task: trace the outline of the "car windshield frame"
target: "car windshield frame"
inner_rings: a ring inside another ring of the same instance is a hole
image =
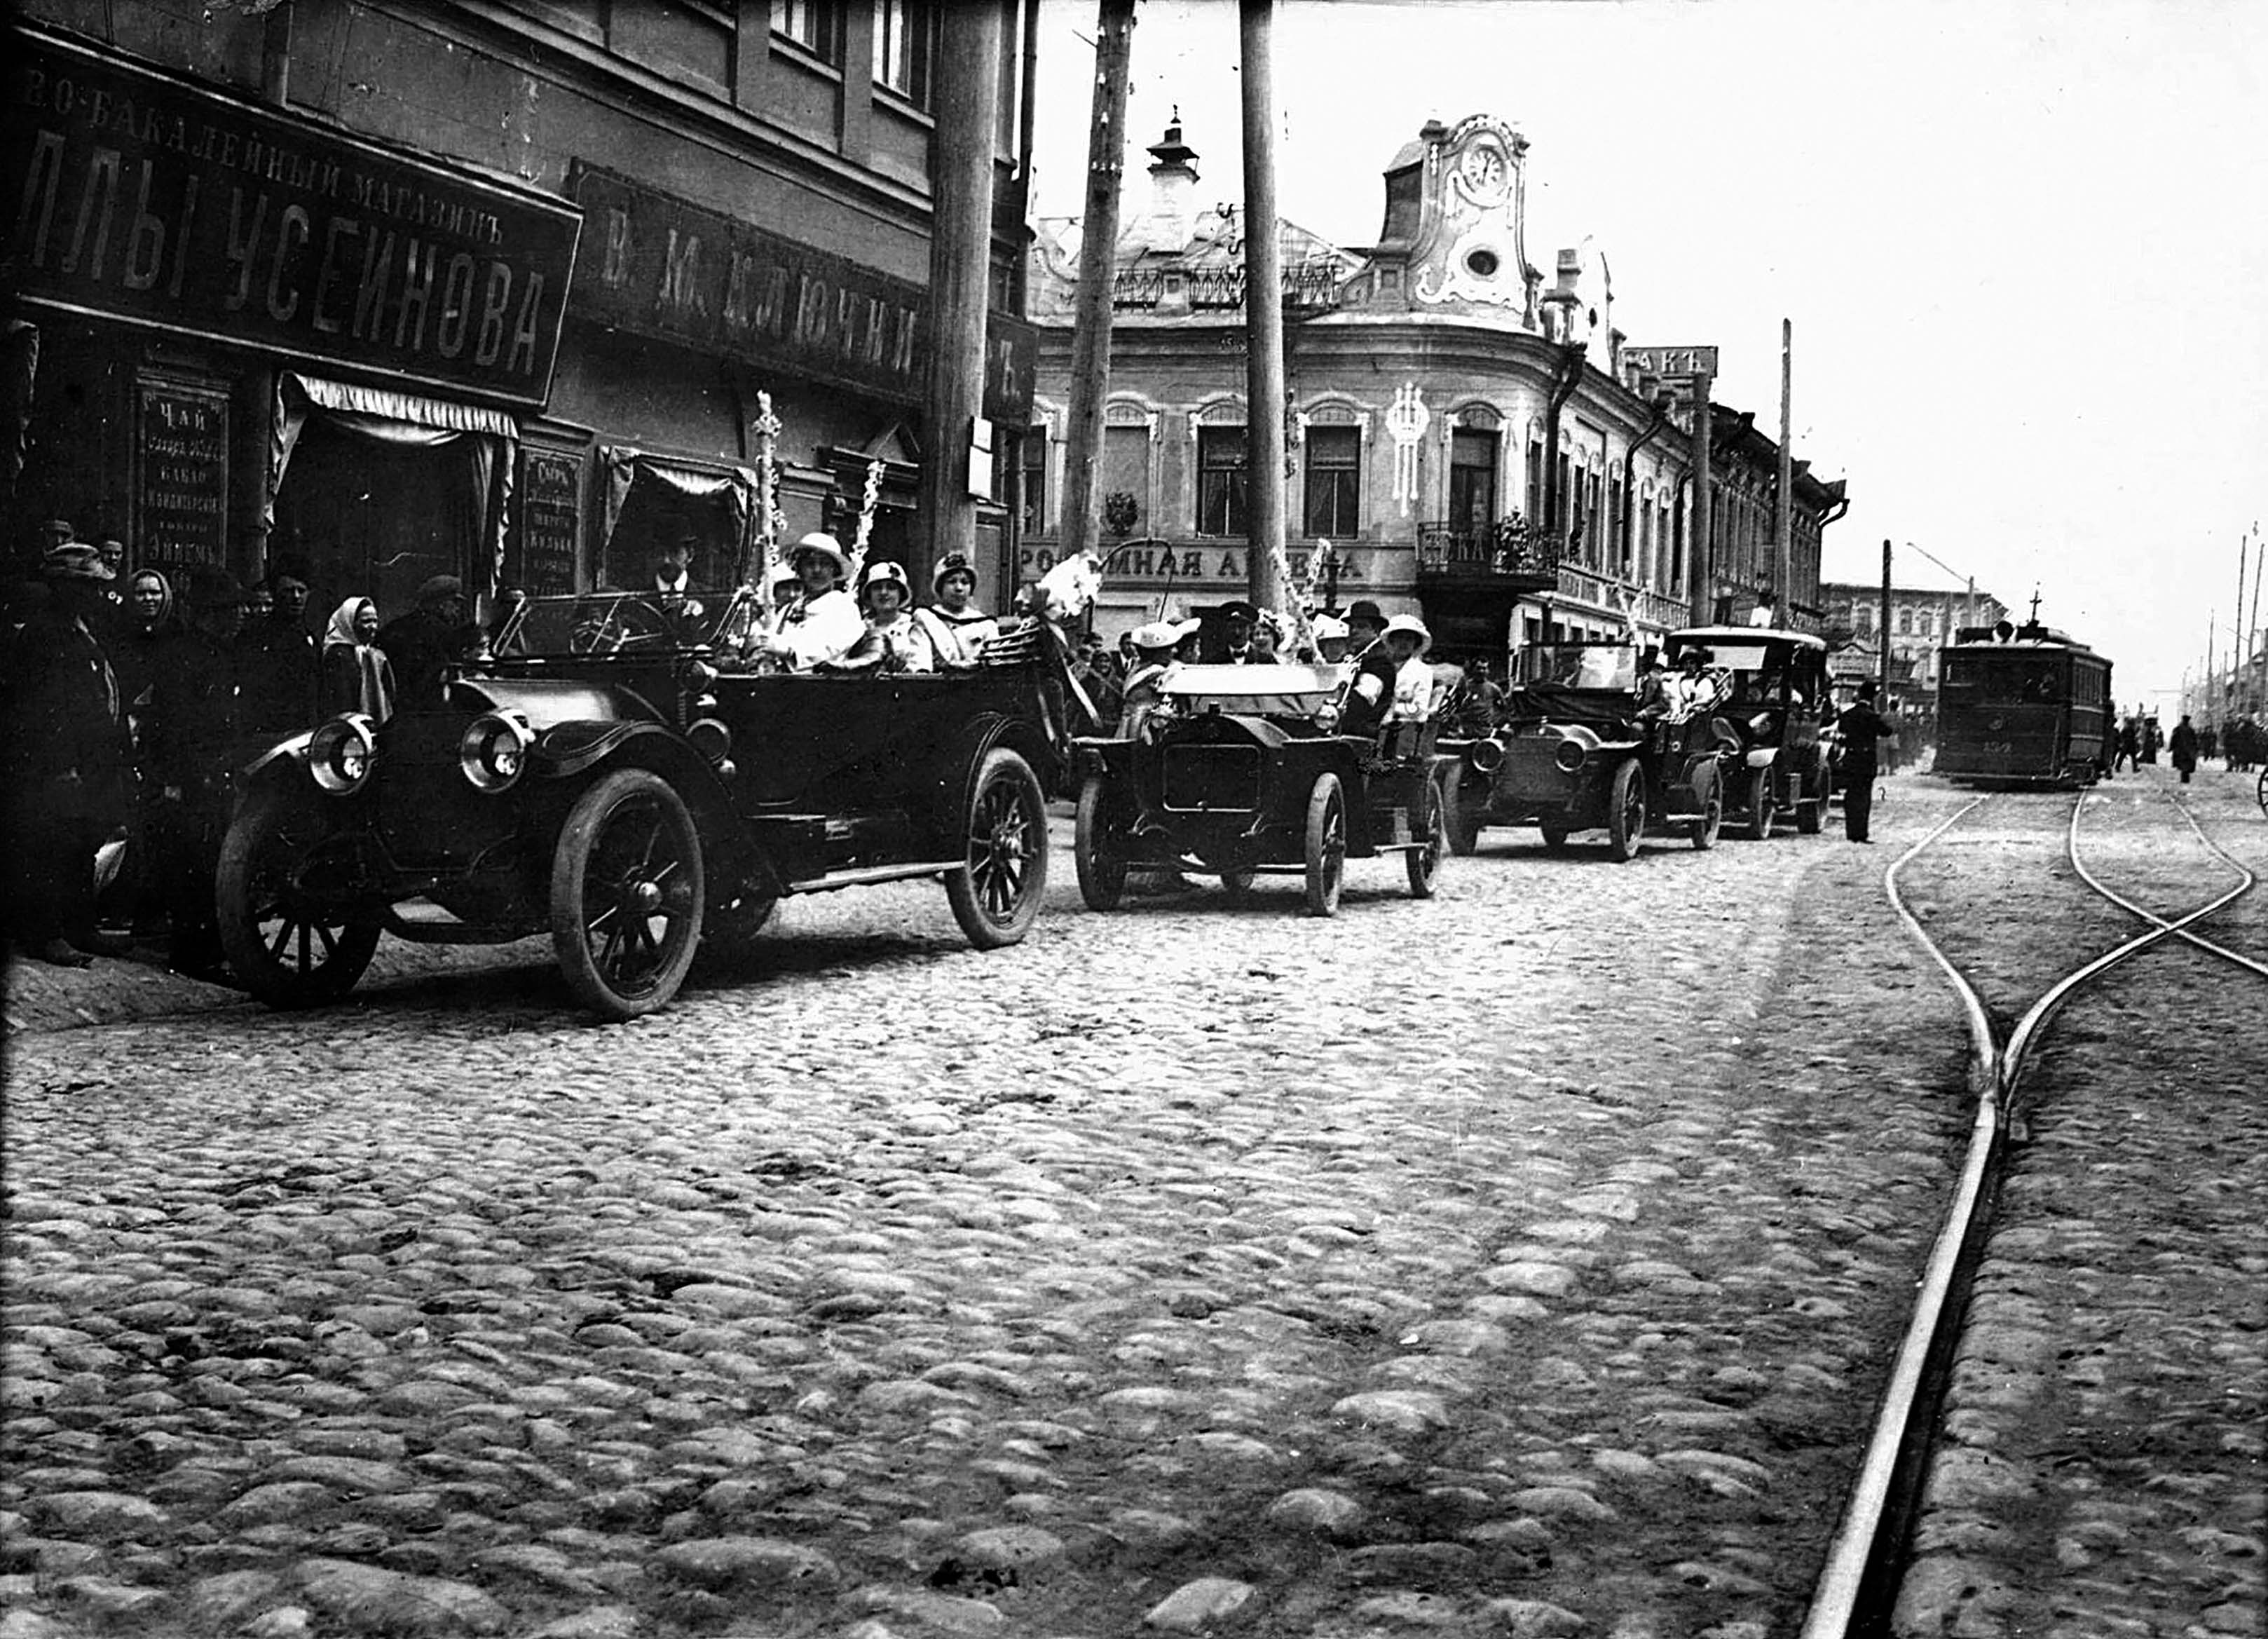
[[[1278,663],[1257,665],[1196,664],[1182,666],[1160,682],[1159,690],[1188,711],[1216,710],[1250,715],[1314,718],[1339,695],[1344,683],[1337,668],[1329,664]]]
[[[1627,694],[1635,693],[1638,680],[1639,646],[1625,640],[1529,645],[1518,651],[1514,657],[1517,671],[1512,686],[1516,689],[1569,690]],[[1603,668],[1595,663],[1603,658],[1613,661]]]
[[[493,651],[499,660],[600,659],[625,653],[643,657],[743,647],[762,626],[765,612],[752,588],[691,589],[682,594],[637,589],[610,589],[527,598],[514,608],[494,639]]]

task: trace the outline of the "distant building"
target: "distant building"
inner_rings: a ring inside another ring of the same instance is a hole
[[[1891,664],[1889,676],[1892,694],[1925,711],[1933,705],[1939,672],[1938,652],[1963,626],[1988,628],[2010,616],[2007,606],[1988,593],[1897,587],[1892,585],[1888,638]],[[1882,640],[1880,584],[1828,582],[1821,584],[1819,594],[1829,633],[1837,645],[1833,668],[1838,676],[1879,676]]]
[[[1692,408],[1624,364],[1602,261],[1561,250],[1551,285],[1524,252],[1526,139],[1502,121],[1482,114],[1449,126],[1430,121],[1385,170],[1385,221],[1376,245],[1350,248],[1280,223],[1287,418],[1286,547],[1292,572],[1338,608],[1359,597],[1426,617],[1440,650],[1500,656],[1508,644],[1675,629],[1699,608],[1712,619],[1745,619],[1771,580],[1778,447],[1744,415],[1712,405],[1715,564],[1693,565]],[[1197,207],[1197,158],[1177,118],[1152,147],[1147,208],[1130,201],[1116,249],[1111,374],[1098,478],[1110,556],[1098,617],[1107,631],[1135,624],[1164,605],[1201,609],[1247,593],[1244,224],[1236,206]],[[1036,220],[1027,298],[1040,338],[1034,425],[1022,447],[1023,575],[1043,572],[1057,546],[1079,256],[1076,219]],[[1793,559],[1788,618],[1816,627],[1821,532],[1844,508],[1841,484],[1822,483],[1793,462]]]

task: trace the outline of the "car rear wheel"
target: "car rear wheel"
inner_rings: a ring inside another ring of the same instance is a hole
[[[1721,829],[1724,808],[1722,779],[1713,768],[1705,772],[1699,799],[1700,815],[1690,823],[1690,838],[1696,851],[1707,851],[1715,845]]]
[[[1824,767],[1816,768],[1806,782],[1807,794],[1799,798],[1794,808],[1794,820],[1797,831],[1803,835],[1818,835],[1822,830],[1828,798],[1828,776]]]
[[[1777,810],[1777,805],[1771,770],[1756,770],[1751,781],[1750,796],[1744,833],[1749,840],[1763,841],[1771,839]]]
[[[1308,912],[1320,918],[1335,916],[1340,898],[1346,843],[1344,801],[1341,782],[1334,773],[1319,774],[1311,790],[1305,825],[1306,897]]]
[[[1616,862],[1626,862],[1636,856],[1646,831],[1646,785],[1638,763],[1634,759],[1623,761],[1614,775],[1609,807],[1609,853]]]
[[[1418,814],[1414,817],[1420,822],[1422,845],[1411,848],[1404,856],[1410,896],[1422,899],[1434,897],[1446,841],[1446,809],[1440,781],[1425,780]]]
[[[1027,763],[1013,750],[998,746],[985,754],[973,786],[965,830],[967,866],[946,875],[947,895],[956,920],[972,945],[983,950],[1020,942],[1036,917],[1044,895],[1049,856],[1044,791]]]
[[[659,1010],[673,1000],[692,963],[700,941],[705,887],[701,843],[689,811],[674,787],[647,769],[619,769],[603,777],[581,794],[570,809],[555,851],[549,884],[554,949],[571,992],[580,1004],[610,1020],[627,1020]]]
[[[1481,799],[1466,792],[1461,782],[1454,779],[1446,782],[1447,794],[1444,815],[1447,845],[1450,852],[1461,857],[1469,857],[1476,852],[1483,827],[1479,817],[1486,804]]]
[[[1075,830],[1075,869],[1083,901],[1092,911],[1107,912],[1116,909],[1123,901],[1128,873],[1127,860],[1118,850],[1106,811],[1107,787],[1104,777],[1096,773],[1083,782],[1078,801]]]
[[[301,889],[303,872],[328,831],[317,798],[270,788],[254,794],[236,815],[222,843],[216,880],[217,925],[222,949],[236,974],[256,998],[279,1009],[311,1007],[335,1000],[352,989],[373,956],[381,931],[375,922],[352,921],[340,912],[312,903]]]

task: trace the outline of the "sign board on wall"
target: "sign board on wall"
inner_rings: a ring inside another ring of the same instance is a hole
[[[137,564],[220,565],[226,562],[231,405],[226,384],[144,372],[136,380],[133,535]]]
[[[639,184],[599,166],[578,166],[571,187],[589,223],[577,263],[576,312],[601,322],[743,363],[776,367],[903,406],[922,407],[933,346],[931,303],[926,287]],[[1036,360],[1036,330],[1019,319],[996,314],[988,317],[983,414],[1019,426],[1028,422]]]
[[[392,380],[538,406],[547,398],[581,219],[567,203],[497,185],[34,31],[12,31],[0,132],[0,207],[9,228],[6,262],[19,295],[45,306],[386,374]]]
[[[1207,544],[1196,542],[1149,539],[1109,548],[1101,570],[1105,591],[1184,591],[1193,595],[1226,594],[1248,586],[1248,551],[1243,543],[1226,541]],[[1342,595],[1366,596],[1379,576],[1376,551],[1338,546],[1338,589]],[[1044,574],[1057,562],[1054,543],[1026,544],[1019,555],[1020,580],[1030,581]],[[1293,583],[1304,586],[1307,578],[1309,550],[1294,544],[1287,552]]]
[[[521,447],[519,479],[513,510],[512,527],[506,543],[503,584],[538,596],[577,591],[582,534],[585,462],[582,449],[549,447],[531,439]]]
[[[1719,350],[1715,345],[1634,346],[1625,343],[1620,354],[1623,368],[1663,378],[1701,375],[1713,379],[1718,374]]]

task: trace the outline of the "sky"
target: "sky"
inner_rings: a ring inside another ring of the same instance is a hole
[[[1383,167],[1427,119],[1496,114],[1528,138],[1527,255],[1549,275],[1557,247],[1588,243],[1612,269],[1615,325],[1635,344],[1716,344],[1721,352],[1715,398],[1778,432],[1781,320],[1793,325],[1793,448],[1821,479],[1846,479],[1852,505],[1826,535],[1825,579],[1878,583],[1887,539],[1897,585],[1978,587],[2023,610],[2037,588],[2040,616],[2113,657],[2117,698],[2162,710],[2230,651],[2243,553],[2247,624],[2268,500],[2268,4],[2250,0],[1277,0],[1272,27],[1279,212],[1288,220],[1355,248],[1380,233]],[[1146,200],[1146,154],[1177,105],[1197,160],[1201,206],[1241,196],[1239,26],[1234,0],[1141,0],[1131,47],[1130,210]],[[1032,208],[1042,217],[1082,210],[1095,0],[1042,0]]]

